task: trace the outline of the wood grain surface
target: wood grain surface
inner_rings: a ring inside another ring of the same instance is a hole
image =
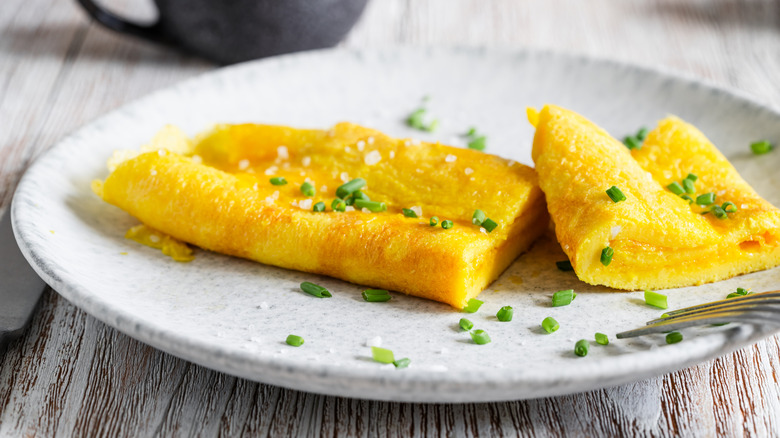
[[[660,377],[608,389],[559,397],[504,403],[438,405],[388,403],[314,395],[251,382],[191,364],[133,340],[79,310],[53,292],[47,291],[31,327],[0,359],[0,436],[202,436],[225,435],[272,436],[713,436],[767,436],[780,434],[780,343],[777,336],[708,363]],[[342,45],[373,48],[399,45],[530,47],[575,52],[674,69],[750,93],[773,107],[780,103],[780,1],[768,0],[372,0],[362,20]],[[69,132],[112,109],[152,91],[213,68],[212,64],[136,40],[118,36],[93,24],[72,0],[1,0],[0,5],[0,204],[4,210],[24,169],[40,154]],[[104,0],[105,4],[138,18],[149,18],[155,13],[150,1]]]

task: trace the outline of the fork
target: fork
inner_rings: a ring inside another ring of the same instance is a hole
[[[772,324],[780,327],[780,290],[776,290],[731,298],[672,311],[668,312],[661,318],[647,322],[645,327],[618,333],[616,338],[628,338],[658,333],[674,331],[689,327],[711,324],[723,324],[731,322],[737,322],[757,324]]]

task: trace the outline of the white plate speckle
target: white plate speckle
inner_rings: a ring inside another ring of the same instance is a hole
[[[578,111],[619,137],[672,113],[698,126],[712,139],[758,192],[776,205],[780,204],[780,151],[759,158],[751,155],[747,144],[761,137],[780,142],[780,114],[743,96],[671,74],[610,62],[543,52],[431,49],[368,51],[331,50],[287,56],[225,68],[153,94],[109,114],[70,136],[38,160],[25,176],[15,195],[12,213],[15,232],[23,252],[41,276],[64,297],[111,326],[167,352],[217,370],[265,382],[313,392],[384,400],[449,402],[521,399],[581,391],[632,381],[682,368],[746,345],[772,333],[768,327],[735,325],[686,330],[683,343],[666,346],[662,335],[623,341],[614,339],[614,333],[638,326],[662,313],[642,304],[642,293],[614,293],[579,282],[572,273],[558,272],[553,262],[564,258],[556,243],[542,239],[479,297],[486,302],[478,313],[466,316],[445,305],[395,294],[389,303],[365,303],[359,286],[333,279],[279,269],[203,251],[189,264],[176,263],[158,252],[122,238],[126,230],[138,221],[118,209],[102,202],[90,190],[90,180],[106,177],[105,162],[114,149],[139,147],[165,124],[174,123],[192,135],[220,122],[259,122],[323,128],[343,120],[359,122],[397,136],[451,141],[473,125],[488,136],[488,151],[529,164],[533,130],[526,121],[525,107],[553,103]],[[709,285],[666,291],[673,309],[720,298],[740,286],[766,291],[780,286],[780,270],[775,269]],[[404,117],[418,106],[423,96],[431,96],[427,108],[442,121],[439,131],[430,134],[411,131],[402,124]],[[412,359],[411,367],[399,370],[373,362],[367,340],[377,340],[400,356]],[[612,343],[605,347],[592,343],[589,356],[580,359],[572,353],[575,339],[592,339],[596,331],[610,334]],[[490,334],[493,343],[478,347],[457,325],[464,315]],[[297,285],[304,280],[318,282],[333,291],[333,299],[316,299],[300,292]],[[579,294],[572,306],[549,308],[552,291],[573,288]],[[539,325],[546,316],[555,316],[562,328],[552,335],[543,334]],[[506,304],[516,308],[513,322],[497,322],[495,312]],[[299,349],[283,343],[291,332],[306,338]]]

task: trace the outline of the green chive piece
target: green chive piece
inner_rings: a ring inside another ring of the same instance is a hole
[[[550,334],[558,330],[560,327],[559,323],[553,318],[551,317],[547,317],[542,321],[541,326],[544,331]]]
[[[270,182],[271,184],[276,186],[285,185],[287,184],[287,180],[283,177],[274,177],[270,179]]]
[[[432,132],[436,130],[437,129],[439,125],[439,121],[438,119],[434,119],[431,123],[424,127],[423,129],[428,132]]]
[[[470,127],[468,131],[466,132],[465,136],[467,137],[471,137],[476,136],[477,131],[475,127]]]
[[[498,225],[496,222],[489,218],[487,218],[481,225],[488,233],[492,232]]]
[[[608,345],[609,343],[609,339],[607,335],[602,333],[597,332],[595,335],[595,340],[598,344],[603,345]]]
[[[426,108],[419,108],[411,113],[407,119],[407,124],[411,127],[417,129],[421,129],[421,130],[425,128],[424,117],[426,112]]]
[[[582,339],[578,341],[577,341],[574,348],[574,353],[578,356],[583,357],[587,356],[589,348],[589,343],[586,339]]]
[[[648,128],[645,127],[641,127],[638,131],[636,135],[636,138],[641,141],[645,140],[649,132]]]
[[[689,194],[695,194],[695,188],[694,181],[690,179],[686,178],[682,182],[683,187],[686,193]]]
[[[414,218],[418,218],[417,214],[411,209],[405,208],[404,209],[403,207],[402,212],[405,217]]]
[[[326,207],[324,202],[321,202],[321,201],[314,204],[313,209],[314,212],[324,212]]]
[[[573,300],[575,296],[573,289],[567,290],[561,290],[554,293],[552,297],[552,307],[557,307],[569,305]]]
[[[290,334],[286,339],[286,343],[291,346],[298,347],[304,344],[304,339],[301,337],[296,335]]]
[[[748,289],[741,288],[737,288],[736,292],[733,292],[727,295],[727,298],[731,298],[744,296],[752,294]]]
[[[609,188],[606,192],[610,199],[615,203],[617,203],[621,201],[625,201],[627,198],[619,188],[613,185],[613,186]]]
[[[607,246],[602,250],[600,258],[601,263],[605,266],[608,266],[611,262],[614,254],[614,250],[611,247]]]
[[[355,207],[362,209],[365,208],[373,212],[383,212],[387,210],[387,206],[384,202],[370,201],[366,201],[361,199],[357,199],[354,203]]]
[[[331,206],[332,210],[335,211],[344,212],[346,209],[346,203],[343,199],[337,198],[332,201]]]
[[[473,313],[477,312],[484,302],[480,300],[472,298],[468,301],[466,306],[463,309],[464,312],[469,313]]]
[[[709,192],[711,193],[708,193],[697,196],[696,201],[697,204],[701,206],[707,206],[713,204],[715,201],[716,196],[715,193]]]
[[[726,212],[729,213],[733,213],[737,211],[737,208],[735,204],[729,201],[722,204],[721,208]]]
[[[356,191],[352,193],[352,197],[356,200],[361,199],[366,201],[370,201],[370,198],[363,192],[359,190]]]
[[[393,352],[391,350],[378,347],[372,346],[372,356],[374,361],[386,364],[390,364],[395,361]]]
[[[695,182],[698,180],[698,176],[692,173],[689,173],[686,177],[685,179],[690,180],[694,182]]]
[[[683,195],[681,195],[680,198],[685,200],[688,201],[689,204],[691,204],[695,201],[691,197],[685,194]]]
[[[484,151],[486,147],[486,136],[479,136],[472,139],[472,140],[468,142],[468,148],[473,150]]]
[[[677,195],[681,195],[685,193],[685,191],[683,187],[677,182],[673,182],[666,186],[671,192]]]
[[[646,304],[662,309],[668,309],[667,296],[647,290],[644,293],[644,297]]]
[[[365,301],[370,302],[385,302],[390,301],[392,297],[387,290],[373,289],[367,289],[362,292],[362,296]]]
[[[336,196],[343,199],[357,191],[366,185],[366,180],[360,178],[356,178],[338,187],[336,191]]]
[[[304,182],[301,186],[300,190],[303,195],[309,197],[314,196],[316,192],[315,188],[312,184],[308,182]]]
[[[321,298],[328,297],[332,296],[330,292],[325,288],[319,285],[309,282],[304,282],[300,284],[301,290],[311,295]]]
[[[556,264],[557,268],[561,271],[567,272],[568,271],[573,271],[573,266],[572,266],[570,261],[569,260],[566,260],[562,261],[557,261]]]
[[[641,144],[642,142],[640,140],[633,136],[626,136],[623,140],[624,145],[630,150],[636,149],[640,149],[641,148]]]
[[[393,365],[398,369],[406,368],[410,365],[411,361],[409,358],[403,358],[397,360],[393,362]]]
[[[431,227],[433,227],[437,226],[439,222],[439,218],[437,216],[433,216],[432,218],[431,216],[429,223]]]
[[[716,205],[712,207],[710,211],[714,214],[713,215],[719,219],[725,219],[729,218],[725,210],[720,206]]]
[[[774,147],[773,144],[766,140],[762,140],[760,141],[754,142],[750,144],[750,148],[755,155],[760,155],[765,154],[773,150]]]
[[[354,205],[355,200],[357,199],[353,198],[355,197],[350,195],[343,200],[346,206],[350,206]]]
[[[472,223],[475,225],[480,226],[486,219],[487,218],[485,214],[482,210],[478,209],[474,211],[472,219]]]
[[[513,308],[510,306],[504,306],[499,309],[499,310],[496,315],[497,319],[502,322],[508,322],[512,320],[513,316]]]
[[[445,220],[441,222],[441,227],[445,229],[451,229],[454,225],[453,221],[449,220]]]
[[[465,318],[461,318],[459,322],[459,324],[460,328],[466,331],[470,331],[473,327],[473,323],[469,320]]]
[[[471,336],[474,343],[479,345],[483,345],[487,344],[491,342],[491,339],[486,331],[478,329],[471,332]]]
[[[671,332],[666,335],[666,343],[669,344],[673,344],[681,342],[683,339],[683,335],[679,332]]]

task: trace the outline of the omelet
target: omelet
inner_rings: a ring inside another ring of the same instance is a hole
[[[529,109],[529,119],[536,127],[532,155],[558,239],[579,278],[588,283],[626,290],[671,288],[703,284],[780,265],[780,211],[762,198],[744,181],[730,163],[700,131],[676,117],[668,117],[649,133],[642,147],[631,151],[601,128],[574,112],[555,106],[545,106],[540,113]],[[610,188],[617,202],[607,193]],[[622,194],[617,196],[613,186]]]
[[[522,252],[547,229],[549,218],[535,172],[530,167],[482,152],[407,139],[394,139],[380,132],[350,123],[341,123],[328,130],[304,129],[259,124],[221,125],[191,140],[174,128],[166,128],[149,145],[136,152],[120,152],[109,162],[110,175],[92,186],[101,199],[130,213],[151,229],[201,248],[288,269],[331,276],[361,285],[397,291],[461,308],[491,283]],[[486,217],[473,220],[475,210],[481,210]]]

